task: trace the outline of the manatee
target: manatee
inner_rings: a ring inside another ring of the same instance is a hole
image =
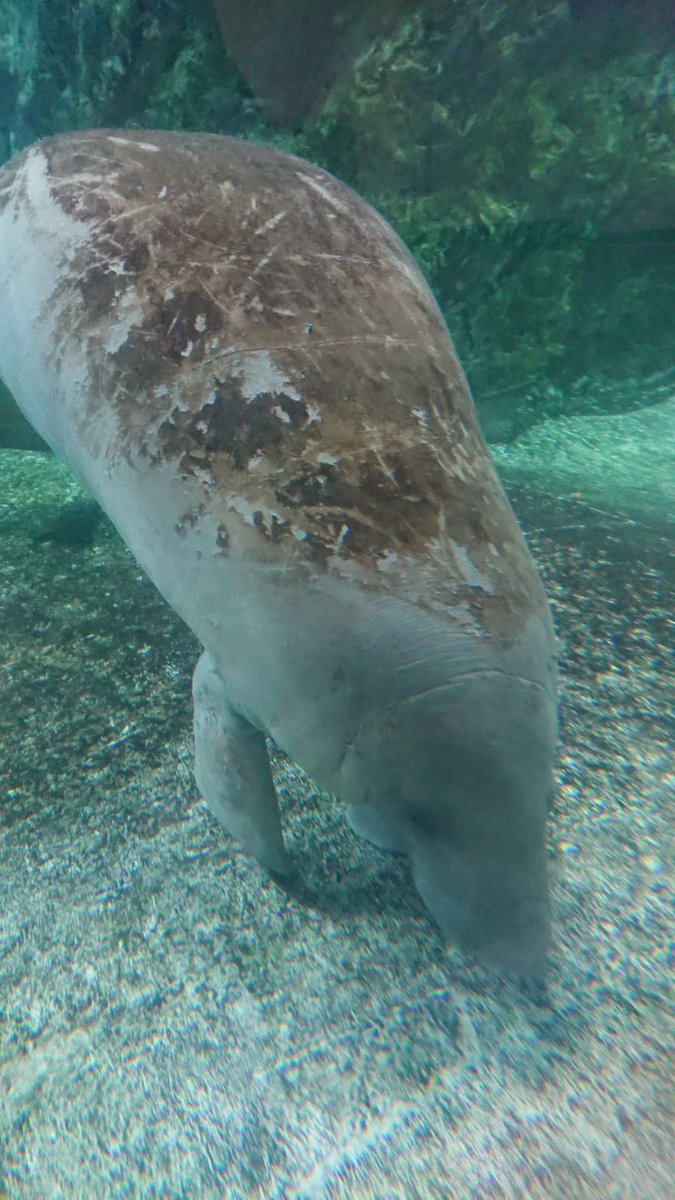
[[[448,938],[509,972],[541,973],[549,940],[545,828],[556,736],[555,639],[543,585],[490,460],[466,381],[437,305],[412,258],[384,219],[346,185],[311,164],[261,145],[213,135],[102,129],[47,138],[15,157],[0,170],[0,376],[34,429],[94,494],[143,568],[204,646],[194,674],[195,769],[199,790],[229,833],[268,870],[290,871],[264,735],[344,803],[352,827],[379,847],[407,854],[421,897]]]

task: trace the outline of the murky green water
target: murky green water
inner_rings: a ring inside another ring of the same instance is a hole
[[[548,832],[554,942],[546,984],[509,981],[445,943],[421,902],[402,857],[381,853],[352,833],[338,804],[271,746],[287,845],[299,870],[291,884],[270,877],[225,834],[200,798],[193,778],[190,680],[199,647],[68,472],[48,454],[0,448],[0,1200],[668,1200],[675,1176],[673,926],[675,417],[673,351],[675,104],[672,14],[659,0],[456,0],[230,3],[0,0],[0,161],[44,134],[98,125],[195,129],[253,137],[309,158],[337,173],[382,210],[416,254],[443,309],[471,381],[498,468],[546,583],[561,644],[561,731],[557,783]],[[0,447],[32,444],[6,413],[0,393]]]

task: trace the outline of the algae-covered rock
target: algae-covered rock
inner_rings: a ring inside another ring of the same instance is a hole
[[[4,158],[40,136],[76,128],[124,125],[167,128],[197,128],[228,132],[248,132],[259,124],[256,105],[221,40],[215,16],[210,4],[186,4],[181,0],[162,0],[161,4],[138,0],[80,0],[64,5],[45,0],[0,0],[0,158]]]
[[[387,215],[421,261],[441,301],[484,414],[496,434],[514,432],[544,412],[570,411],[569,390],[579,398],[577,411],[611,410],[662,397],[672,366],[672,325],[665,300],[674,287],[675,115],[670,5],[635,4],[574,6],[530,0],[497,4],[474,0],[455,5],[428,0],[407,8],[396,24],[355,57],[304,130],[308,152],[354,184]]]

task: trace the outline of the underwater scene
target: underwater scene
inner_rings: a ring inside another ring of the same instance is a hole
[[[673,602],[675,583],[675,7],[670,0],[124,0],[0,0],[0,1200],[667,1200],[675,1194],[674,739]]]

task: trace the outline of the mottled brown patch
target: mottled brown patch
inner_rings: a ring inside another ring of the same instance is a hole
[[[99,262],[90,265],[81,277],[80,287],[84,302],[92,318],[101,317],[110,313],[115,301],[117,287],[115,273]]]
[[[306,430],[309,414],[304,403],[282,392],[263,392],[248,398],[244,395],[239,379],[233,378],[228,380],[215,380],[211,397],[196,414],[182,412],[177,406],[160,426],[154,439],[155,450],[148,453],[157,460],[177,459],[182,474],[187,475],[219,455],[226,455],[236,471],[245,471],[257,453],[279,455],[286,440],[298,429]]]
[[[166,299],[159,305],[153,318],[155,326],[162,341],[166,357],[179,364],[188,357],[191,362],[199,362],[203,355],[205,343],[214,329],[220,329],[222,318],[217,306],[202,290],[194,288],[189,290],[181,290]]]
[[[233,522],[251,522],[264,545],[282,543],[288,556],[309,556],[338,572],[347,558],[372,582],[386,564],[388,587],[405,587],[418,563],[437,604],[467,604],[484,626],[495,627],[500,613],[525,612],[542,599],[534,568],[490,463],[466,383],[436,306],[418,270],[388,226],[349,188],[307,163],[254,144],[208,135],[92,131],[42,142],[55,201],[86,227],[86,239],[65,263],[46,314],[57,372],[66,351],[92,385],[77,398],[82,411],[74,417],[89,455],[173,466],[216,521],[218,549],[228,553]],[[11,167],[0,177],[0,198],[11,185]],[[97,420],[101,405],[113,410],[115,422]],[[175,528],[190,529],[187,513]],[[453,542],[468,556],[458,561]]]
[[[301,511],[310,521],[309,542],[316,557],[327,557],[333,552],[344,554],[369,554],[380,557],[397,543],[399,548],[416,546],[425,533],[438,529],[440,495],[433,485],[439,482],[438,465],[425,447],[397,453],[376,455],[371,451],[364,454],[353,472],[338,465],[303,462],[300,471],[274,492],[281,508]]]

